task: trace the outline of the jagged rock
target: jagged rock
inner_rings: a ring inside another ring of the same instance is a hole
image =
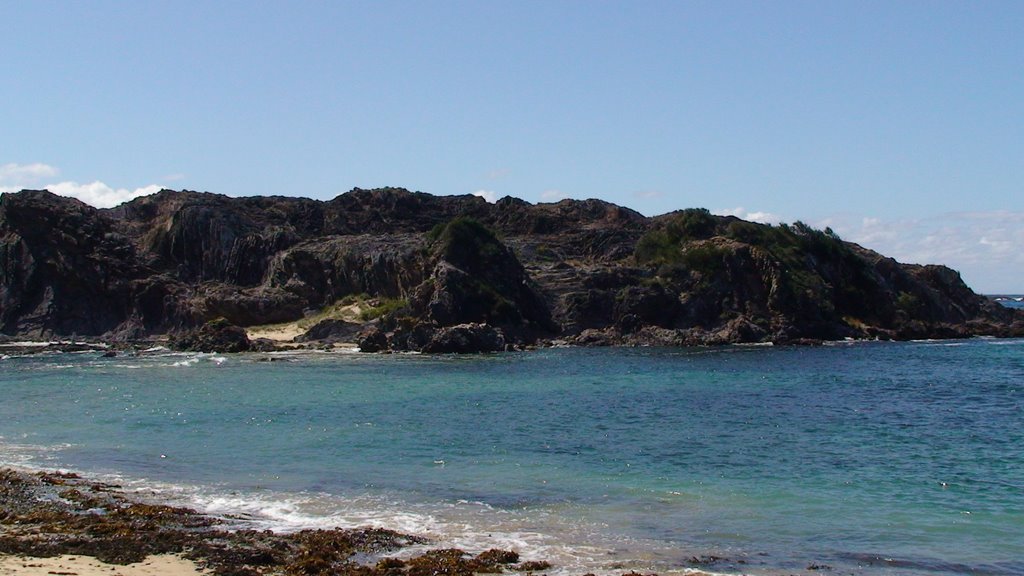
[[[315,324],[304,333],[295,338],[295,342],[306,342],[321,341],[326,343],[343,342],[351,342],[359,333],[362,329],[362,325],[357,323],[348,322],[340,319],[325,319]]]
[[[713,334],[713,339],[710,343],[749,343],[760,342],[767,336],[767,332],[763,327],[759,326],[744,316],[740,316],[729,321]]]
[[[422,351],[435,336],[439,328],[438,325],[428,322],[416,322],[410,326],[408,323],[400,324],[394,331],[389,334],[388,340],[388,344],[392,350],[403,351]]]
[[[444,327],[464,323],[486,323],[519,333],[551,331],[555,328],[544,300],[540,297],[514,252],[502,243],[493,232],[475,220],[458,218],[433,231],[431,253],[437,262],[429,279],[417,288],[411,301],[412,308],[428,321]]]
[[[232,324],[225,319],[215,319],[196,329],[187,331],[171,339],[170,344],[172,349],[181,351],[229,353],[245,352],[252,350],[252,345],[244,329]]]
[[[380,352],[388,349],[389,345],[386,333],[378,326],[371,326],[360,332],[356,337],[355,342],[361,352],[371,353]]]
[[[250,341],[250,346],[249,350],[255,352],[273,352],[281,350],[280,346],[273,340],[265,338],[257,338]]]
[[[76,200],[57,196],[45,191],[26,191],[21,193],[0,195],[0,332],[36,338],[75,334],[97,336],[112,330],[127,319],[131,304],[132,280],[143,274],[132,241],[117,231],[113,223],[98,210]]]
[[[430,270],[423,248],[422,234],[391,234],[378,236],[360,235],[322,237],[306,241],[278,253],[270,262],[265,277],[266,284],[280,288],[295,295],[311,307],[318,308],[329,304],[347,295],[364,294],[394,298],[402,297],[424,281]]]
[[[602,330],[596,329],[585,329],[577,335],[570,341],[574,344],[584,346],[610,346],[620,343],[619,335],[613,330],[607,329]]]
[[[504,336],[500,330],[486,324],[470,323],[438,328],[429,341],[420,350],[425,353],[475,353],[504,351],[506,342]]]

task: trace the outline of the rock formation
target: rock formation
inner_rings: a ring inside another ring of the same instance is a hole
[[[185,334],[215,319],[240,327],[296,321],[357,295],[382,303],[360,326],[329,318],[304,336],[305,341],[357,339],[365,349],[440,351],[494,350],[555,340],[582,345],[684,345],[756,342],[799,343],[842,338],[907,338],[1024,335],[1023,315],[971,292],[956,272],[942,266],[906,265],[802,224],[766,226],[693,208],[653,218],[598,200],[534,204],[506,197],[493,204],[472,196],[437,196],[393,188],[351,191],[329,201],[284,197],[231,198],[215,194],[165,190],[104,211],[40,190],[0,195],[0,334],[20,338],[87,337],[115,341]]]

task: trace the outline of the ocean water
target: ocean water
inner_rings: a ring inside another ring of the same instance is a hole
[[[1009,295],[1002,298],[1006,298],[997,301],[1004,306],[1011,308],[1020,309],[1024,309],[1024,295]]]
[[[715,572],[761,574],[1024,574],[1024,339],[890,343],[840,343],[819,347],[742,346],[687,349],[561,349],[463,357],[310,352],[242,355],[177,354],[156,350],[134,357],[100,358],[93,352],[0,357],[0,463],[32,468],[62,468],[99,476],[163,500],[237,517],[238,524],[279,529],[374,525],[427,535],[437,544],[477,551],[496,546],[517,549],[526,558],[552,560],[555,574],[619,574],[632,569],[668,574],[693,569],[693,557],[722,557],[701,567]]]

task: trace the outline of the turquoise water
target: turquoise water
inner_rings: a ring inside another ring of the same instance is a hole
[[[474,357],[374,356],[340,353],[277,354],[281,362],[257,362],[268,355],[188,355],[156,351],[140,357],[101,359],[94,353],[5,357],[0,363],[0,462],[31,467],[62,467],[113,478],[124,485],[215,512],[241,514],[251,523],[283,529],[371,524],[428,534],[438,542],[477,550],[500,545],[555,562],[564,573],[683,570],[692,556],[725,556],[712,571],[787,574],[825,563],[836,573],[893,574],[1024,574],[1024,339],[974,341],[840,344],[813,348],[733,347],[710,349],[561,349]]]

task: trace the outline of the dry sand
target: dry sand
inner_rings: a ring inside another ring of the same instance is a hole
[[[51,558],[38,558],[14,556],[0,556],[0,575],[7,576],[195,576],[209,573],[199,569],[195,563],[175,555],[153,555],[138,563],[126,565],[106,564],[91,557],[76,555],[65,555]]]
[[[279,345],[287,345],[292,343],[294,338],[305,333],[308,329],[318,322],[325,319],[338,319],[350,322],[360,322],[360,315],[370,307],[365,302],[361,301],[342,306],[336,304],[328,307],[312,317],[285,323],[252,326],[245,328],[249,339],[263,338],[275,341]]]
[[[299,326],[297,322],[287,324],[262,326],[246,328],[247,335],[250,340],[259,338],[263,338],[275,341],[279,344],[288,344],[292,342],[295,337],[305,333],[306,330]]]

